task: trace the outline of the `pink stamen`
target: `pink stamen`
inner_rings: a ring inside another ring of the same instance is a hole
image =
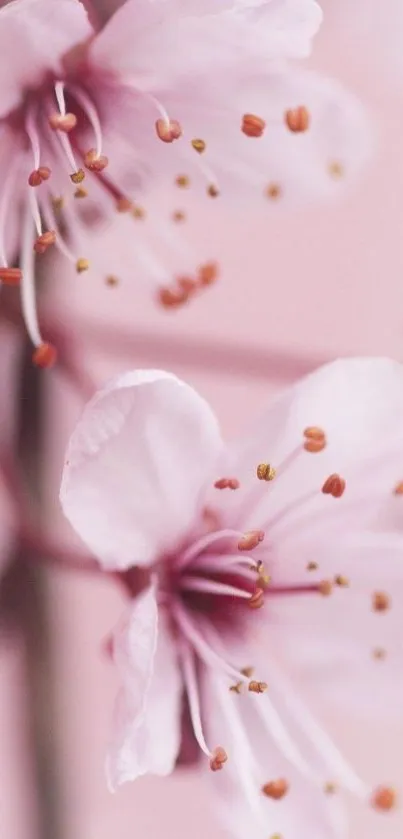
[[[27,201],[24,222],[21,255],[21,260],[23,275],[21,286],[21,301],[24,320],[28,334],[35,347],[39,347],[44,344],[40,331],[37,316],[35,291],[34,270],[34,253],[33,246],[34,236],[32,214],[29,202]],[[29,195],[34,197],[34,191],[30,190]]]
[[[219,541],[226,539],[238,540],[244,536],[244,535],[241,531],[229,529],[222,529],[222,530],[207,534],[191,545],[183,554],[178,557],[176,564],[176,568],[182,568],[187,565],[207,548]]]
[[[15,176],[21,162],[21,157],[16,154],[14,161],[10,164],[4,185],[0,197],[0,261],[2,267],[7,268],[8,264],[7,256],[5,250],[5,230],[7,219],[9,212],[10,203],[13,193],[13,189],[15,185]]]
[[[221,747],[211,750],[207,745],[203,730],[201,719],[200,700],[193,654],[187,644],[182,644],[180,651],[183,676],[188,699],[191,720],[196,741],[201,749],[210,760],[210,766],[213,771],[220,769],[227,758],[225,750]]]
[[[250,599],[250,593],[236,587],[228,584],[193,576],[182,576],[180,582],[180,586],[183,590],[203,592],[214,595],[223,596],[231,596],[248,600]]]
[[[79,168],[75,159],[71,144],[66,133],[62,132],[57,132],[57,137],[62,148],[70,165],[73,170],[73,174],[77,172]],[[64,94],[64,82],[60,81],[55,83],[54,89],[57,102],[59,107],[60,113],[64,118],[66,115],[66,108]]]
[[[91,125],[94,133],[95,143],[95,151],[98,158],[102,157],[102,152],[103,140],[101,123],[98,112],[93,102],[86,92],[82,88],[71,85],[68,85],[68,89],[79,104]]]

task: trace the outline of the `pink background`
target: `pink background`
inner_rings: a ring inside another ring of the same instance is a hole
[[[376,156],[358,183],[336,204],[268,218],[263,213],[227,216],[220,223],[195,211],[188,225],[189,236],[203,251],[219,253],[223,277],[217,286],[184,311],[170,315],[157,310],[144,292],[138,292],[126,281],[113,290],[96,278],[61,277],[51,301],[63,322],[70,324],[72,341],[81,342],[81,360],[97,382],[127,366],[168,366],[193,383],[212,402],[227,434],[236,434],[255,415],[274,391],[320,361],[341,354],[387,354],[403,359],[403,237],[402,90],[397,48],[393,44],[398,30],[398,4],[391,0],[382,3],[383,17],[396,25],[380,28],[376,19],[378,3],[359,0],[325,0],[326,22],[316,44],[313,65],[342,79],[362,96],[371,110],[379,136]],[[218,839],[220,833],[203,780],[189,772],[167,780],[145,779],[112,796],[105,790],[103,759],[116,685],[113,670],[101,651],[101,643],[118,618],[122,605],[119,594],[104,583],[51,570],[45,576],[51,641],[50,674],[43,677],[44,740],[55,762],[51,797],[59,810],[61,829],[48,834],[53,839],[131,839],[135,836]],[[5,642],[0,649],[0,838],[8,839],[43,839],[31,785],[33,769],[26,742],[23,647]],[[321,707],[318,712],[364,776],[398,783],[403,777],[403,721],[384,719],[375,727],[363,719],[341,716]],[[72,538],[58,511],[57,496],[64,446],[81,404],[51,373],[47,418],[48,517],[57,534]],[[402,811],[383,818],[352,802],[353,837],[395,839],[403,835]],[[104,338],[104,352],[93,349],[93,330],[119,323],[133,338],[133,349],[114,353]]]

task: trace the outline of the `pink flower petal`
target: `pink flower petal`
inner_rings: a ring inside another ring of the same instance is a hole
[[[173,769],[180,744],[181,690],[181,679],[168,629],[158,611],[153,586],[134,602],[124,622],[115,635],[114,659],[124,683],[116,705],[114,733],[107,760],[107,778],[112,791],[125,782],[147,773],[162,775],[169,774]]]
[[[91,53],[94,62],[106,69],[130,77],[139,90],[154,90],[159,84],[168,88],[177,79],[200,73],[213,72],[228,65],[232,71],[243,58],[265,64],[277,59],[301,57],[309,53],[311,40],[320,23],[321,13],[317,4],[311,0],[272,0],[251,5],[247,3],[222,3],[211,14],[211,3],[201,15],[201,3],[193,3],[189,9],[187,3],[149,2],[145,0],[129,0],[115,14],[94,42]],[[137,46],[133,50],[134,39]]]
[[[15,0],[0,10],[0,118],[19,105],[27,90],[40,85],[49,73],[60,74],[62,70],[62,58],[67,52],[92,34],[92,29],[83,5],[79,0]]]
[[[208,405],[193,389],[168,373],[152,370],[127,373],[113,381],[90,402],[72,436],[67,454],[61,491],[61,499],[65,514],[81,537],[107,569],[124,569],[134,565],[147,565],[174,548],[191,526],[205,481],[210,475],[221,448],[221,439],[217,422]]]

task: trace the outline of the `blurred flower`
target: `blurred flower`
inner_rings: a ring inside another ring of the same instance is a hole
[[[354,653],[362,697],[367,673],[383,666],[381,682],[399,692],[395,677],[401,648],[397,595],[403,577],[401,510],[403,488],[399,456],[402,444],[403,372],[401,365],[385,359],[351,359],[327,365],[305,379],[274,403],[248,439],[225,448],[216,419],[206,402],[187,385],[168,373],[153,370],[127,373],[111,383],[91,400],[70,439],[60,495],[65,514],[106,571],[119,575],[132,601],[113,638],[113,653],[122,681],[107,769],[111,788],[149,772],[164,775],[173,770],[183,739],[183,701],[187,708],[193,735],[213,771],[223,769],[217,784],[235,835],[267,839],[268,834],[317,837],[342,832],[343,816],[335,789],[347,789],[382,810],[391,809],[395,799],[393,788],[379,787],[372,793],[348,764],[298,694],[288,674],[287,643],[307,660],[321,649],[326,664],[325,681],[332,669],[332,637],[349,662]],[[337,620],[330,622],[332,599]],[[383,639],[370,653],[374,638]],[[291,617],[297,608],[298,623]]]
[[[209,258],[197,267],[183,253],[181,239],[172,227],[185,219],[177,196],[200,184],[209,201],[247,185],[251,195],[275,204],[294,193],[300,198],[331,193],[365,156],[366,123],[358,104],[332,83],[285,70],[285,61],[307,55],[322,14],[314,0],[217,0],[185,2],[181,0],[127,0],[99,33],[94,32],[80,0],[16,0],[0,10],[1,40],[0,117],[2,121],[0,224],[0,280],[13,286],[22,282],[22,306],[27,329],[35,348],[34,362],[49,367],[55,360],[55,348],[43,341],[37,318],[34,282],[35,260],[55,245],[80,274],[90,268],[86,250],[88,228],[118,212],[128,214],[131,223],[144,219],[144,207],[133,202],[153,177],[174,186],[176,196],[168,222],[154,216],[153,225],[167,249],[175,251],[178,270],[173,280],[140,233],[135,241],[133,264],[143,273],[165,307],[180,305],[217,278],[217,265]],[[19,267],[9,267],[16,253],[20,255]],[[126,235],[131,242],[134,227]]]

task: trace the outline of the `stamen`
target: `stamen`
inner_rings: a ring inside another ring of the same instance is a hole
[[[374,791],[372,798],[372,803],[375,808],[384,812],[389,811],[395,807],[396,801],[396,792],[393,788],[389,787],[380,787]]]
[[[80,186],[78,186],[74,193],[74,198],[79,199],[85,198],[88,197],[88,193],[86,189]]]
[[[214,595],[223,596],[229,596],[249,600],[250,598],[250,593],[244,590],[228,584],[195,576],[189,576],[183,575],[180,580],[180,588],[186,591],[194,591],[203,592]]]
[[[191,144],[194,150],[200,154],[204,152],[206,148],[206,144],[204,140],[199,138],[196,138],[191,141]]]
[[[108,158],[104,155],[98,155],[96,149],[93,148],[84,154],[84,161],[85,167],[91,171],[96,172],[101,172],[107,167],[109,162]]]
[[[218,186],[214,183],[210,183],[207,188],[207,193],[209,197],[215,198],[219,196],[220,192]]]
[[[170,143],[180,138],[183,132],[180,124],[176,119],[171,120],[168,118],[166,119],[160,118],[155,122],[156,133],[160,140],[166,143]]]
[[[236,684],[232,685],[230,685],[229,690],[232,692],[239,694],[241,694],[242,690],[243,683],[241,682],[237,682]]]
[[[179,556],[176,562],[176,568],[182,568],[188,564],[207,548],[216,543],[224,539],[238,539],[244,535],[240,531],[229,529],[222,529],[205,535],[203,536],[189,547],[183,554]]]
[[[158,301],[163,307],[168,309],[181,307],[183,305],[188,302],[189,294],[185,289],[177,289],[166,286],[159,289],[157,293]]]
[[[253,594],[249,596],[248,606],[252,609],[260,609],[264,604],[264,590],[258,587]]]
[[[274,800],[281,800],[287,793],[289,789],[289,785],[286,779],[280,778],[267,783],[262,787],[262,791],[264,795]]]
[[[69,85],[68,88],[81,107],[85,115],[89,121],[93,130],[95,139],[95,151],[97,159],[102,157],[102,145],[103,141],[101,124],[98,112],[93,102],[86,92],[80,87]]]
[[[14,194],[15,183],[15,179],[21,159],[17,153],[14,158],[10,163],[0,196],[0,263],[2,272],[8,268],[8,262],[5,250],[5,236],[7,220],[9,213],[10,202]],[[0,275],[0,280],[3,278]]]
[[[317,453],[321,451],[325,448],[326,444],[326,437],[324,431],[318,427],[313,426],[305,428],[303,435],[305,439],[304,445],[304,449],[309,452],[313,453]]]
[[[317,562],[311,561],[307,563],[307,570],[309,571],[313,571],[318,570],[319,566]]]
[[[238,543],[238,550],[243,551],[247,551],[252,550],[258,546],[264,539],[264,531],[260,530],[256,530],[254,531],[249,531],[243,534],[241,539]]]
[[[60,252],[75,266],[78,273],[88,269],[89,267],[89,263],[87,259],[83,258],[78,258],[71,250],[61,235],[59,229],[57,235],[55,242],[55,245]],[[43,211],[45,219],[48,225],[57,228],[56,221],[53,210],[52,202],[49,201],[43,205]]]
[[[45,181],[49,179],[51,175],[51,171],[49,167],[42,166],[37,169],[33,170],[30,174],[28,178],[28,182],[30,186],[35,187],[39,186]]]
[[[386,592],[377,591],[372,596],[372,604],[373,610],[380,613],[388,611],[391,605],[391,601],[389,596]]]
[[[220,656],[198,630],[189,616],[186,609],[178,602],[176,602],[173,611],[173,616],[186,638],[206,665],[214,670],[219,670],[236,681],[241,681],[248,684],[249,680],[241,672],[231,665],[227,663],[225,659]],[[211,627],[206,627],[206,631],[210,631]]]
[[[180,650],[183,674],[189,704],[189,708],[194,734],[197,742],[201,749],[209,758],[212,771],[218,771],[222,768],[227,759],[227,755],[224,749],[220,746],[211,751],[206,743],[201,720],[200,701],[193,654],[187,645],[182,645]]]
[[[272,481],[276,476],[276,470],[270,464],[266,463],[262,463],[257,466],[256,472],[258,480],[268,481]]]
[[[270,183],[265,190],[265,195],[268,199],[272,200],[276,200],[282,196],[282,190],[280,185],[276,183]]]
[[[17,268],[2,267],[0,270],[0,281],[6,285],[11,286],[17,286],[20,284],[22,277],[22,273],[21,269]]]
[[[310,114],[308,110],[305,106],[299,106],[295,108],[287,110],[284,115],[285,123],[289,130],[294,133],[303,133],[309,128],[310,122]]]
[[[66,120],[62,129],[58,124],[59,131],[56,133],[61,146],[73,171],[70,175],[72,182],[76,184],[81,182],[85,176],[83,170],[78,168],[70,142],[67,136],[68,130],[71,130],[74,125],[68,128],[66,134],[66,126],[75,121],[70,119],[66,123]],[[54,89],[61,116],[77,119],[71,114],[66,114],[66,109],[64,95],[64,82],[59,81],[55,84]],[[52,127],[52,117],[50,117],[49,121]]]
[[[55,131],[60,131],[65,133],[69,133],[76,127],[77,123],[77,118],[75,114],[71,113],[54,113],[49,116],[48,121],[51,128]]]
[[[242,119],[241,130],[246,136],[251,137],[258,138],[262,136],[266,127],[266,122],[261,118],[253,114],[244,114]]]
[[[176,177],[175,181],[176,185],[180,188],[188,188],[190,185],[190,180],[188,176],[186,175],[181,174]]]
[[[336,575],[334,579],[335,584],[340,587],[349,587],[350,583],[349,579],[346,577],[342,575]]]
[[[45,253],[48,248],[56,242],[56,232],[53,230],[49,230],[37,237],[34,243],[33,248],[37,254],[41,254]]]
[[[116,202],[116,208],[117,212],[122,213],[131,212],[133,209],[133,203],[129,198],[121,196]]]
[[[70,174],[70,178],[73,184],[78,185],[76,184],[81,184],[82,182],[85,178],[85,173],[83,169],[81,168],[77,168],[74,172]],[[78,196],[77,193],[78,191],[76,189],[75,197],[84,197],[82,191]]]
[[[186,215],[183,211],[179,210],[172,212],[172,220],[177,223],[180,223],[185,221],[186,219]]]
[[[336,180],[340,179],[344,176],[345,172],[343,164],[339,161],[331,161],[328,166],[328,172],[331,177]]]
[[[90,266],[88,259],[82,258],[78,258],[76,264],[76,269],[77,273],[82,273],[88,270]]]
[[[33,234],[33,225],[31,211],[28,202],[26,206],[21,253],[22,269],[21,300],[24,319],[28,334],[36,349],[33,354],[33,361],[37,366],[48,367],[52,366],[56,359],[56,349],[50,344],[43,341],[38,324],[36,305],[34,275],[34,251],[32,246]],[[29,193],[33,196],[33,190]]]
[[[330,596],[333,590],[333,586],[332,581],[328,580],[322,580],[322,581],[318,583],[317,588],[318,592],[323,596]]]
[[[40,212],[38,202],[33,190],[29,190],[29,202],[32,215],[35,225],[38,236],[39,238],[42,234],[42,224]]]
[[[322,493],[330,495],[335,498],[339,498],[343,495],[346,485],[346,481],[341,477],[337,474],[331,474],[324,483],[322,487]]]
[[[214,482],[214,487],[218,489],[225,489],[230,488],[228,489],[234,490],[238,489],[240,486],[238,479],[234,478],[221,478]]]
[[[397,495],[403,495],[403,481],[401,481],[395,486],[394,490],[394,494]]]
[[[207,262],[200,266],[198,270],[198,280],[200,285],[204,287],[212,285],[217,279],[219,271],[218,266],[216,262]]]
[[[258,694],[260,694],[265,693],[268,687],[267,683],[260,681],[253,680],[249,683],[248,688],[249,692],[252,692]]]

